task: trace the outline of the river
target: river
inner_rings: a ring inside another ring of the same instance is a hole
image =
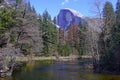
[[[34,61],[26,63],[25,63],[21,69],[14,71],[12,76],[10,77],[4,78],[0,78],[0,80],[120,80],[120,76],[118,75],[114,75],[102,74],[94,73],[93,70],[87,69],[85,67],[86,64],[90,64],[88,63],[89,59],[86,63],[85,60],[81,60],[79,61],[68,61],[64,62],[48,61]]]

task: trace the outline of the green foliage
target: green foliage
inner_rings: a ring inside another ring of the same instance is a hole
[[[55,25],[57,22],[56,17],[54,17],[53,22]]]
[[[102,37],[103,37],[104,43],[105,45],[104,46],[105,50],[105,54],[110,48],[112,39],[112,30],[114,27],[115,21],[115,17],[114,10],[112,4],[108,1],[107,1],[104,6],[103,11],[104,24],[105,24],[102,34],[101,38]]]
[[[20,12],[24,10],[23,0],[16,0],[16,2],[14,6],[15,8],[15,10],[20,11]]]
[[[27,44],[23,44],[25,45],[22,45],[21,51],[22,50],[24,55],[28,53],[29,52],[30,52],[31,47]]]
[[[57,50],[59,54],[59,55],[64,56],[69,56],[71,53],[71,48],[69,43],[67,43],[63,45],[61,44],[63,43],[59,43],[57,49]]]
[[[30,2],[28,2],[27,10],[26,11],[27,13],[32,12],[32,8]]]
[[[114,22],[115,20],[114,10],[111,2],[107,1],[104,6],[103,11],[103,17],[104,17],[106,22],[109,23],[108,21],[110,20],[114,20],[110,22],[113,22],[113,23],[110,23],[113,24]],[[109,27],[110,26],[112,25],[109,25]]]
[[[79,38],[79,42],[76,42],[76,48],[80,56],[81,55],[85,54],[85,41],[86,35],[84,34],[86,30],[86,27],[81,24],[83,23],[80,23],[79,28],[80,26],[78,34]]]
[[[84,54],[84,50],[85,50],[81,44],[77,44],[79,45],[76,45],[76,48],[79,54],[79,55],[83,55]]]
[[[51,55],[53,49],[54,51],[57,50],[57,29],[55,25],[51,22],[51,18],[48,12],[47,11],[46,9],[45,12],[44,12],[42,17],[43,17],[42,25],[43,24],[42,26],[45,26],[43,27],[42,28],[43,34],[42,39],[43,37],[43,41],[44,45],[43,43],[44,47],[43,49],[47,51],[44,51],[45,54],[47,54]]]
[[[116,25],[120,25],[120,1],[118,0],[116,6],[116,13],[115,11],[116,15]]]
[[[44,43],[43,46],[44,44],[43,51],[44,55],[46,56],[50,56],[50,50],[48,44],[47,45],[44,41]]]
[[[51,21],[51,17],[47,10],[44,11],[42,17],[43,15],[43,22],[46,23],[50,21]]]
[[[110,45],[111,47],[110,46],[110,51],[112,55],[112,57],[110,59],[112,58],[111,62],[111,66],[115,66],[114,67],[113,69],[118,72],[120,72],[119,65],[120,67],[120,57],[119,59],[120,55],[119,52],[120,54],[120,1],[118,0],[116,6],[116,16],[115,14],[116,18],[116,22],[115,27],[112,28],[111,32],[112,36]]]
[[[64,56],[69,56],[71,53],[71,48],[69,44],[70,43],[66,43],[63,48],[64,52]]]
[[[16,35],[15,34],[11,34],[10,39],[10,43],[13,43],[13,45],[16,41]]]
[[[29,1],[27,4],[27,8],[26,6],[25,9],[26,13],[36,13],[36,11],[33,5],[32,7]]]
[[[58,54],[62,56],[63,56],[63,47],[62,43],[59,42],[57,48]]]
[[[113,50],[116,48],[112,46],[116,45],[113,43],[115,43],[114,39],[115,41],[115,29],[116,31],[115,26],[115,15],[113,7],[111,3],[112,2],[107,1],[104,6],[103,9],[104,26],[103,29],[102,33],[100,34],[99,41],[99,47],[100,51],[99,51],[101,55],[100,58],[100,66],[101,64],[100,68],[104,70],[110,71],[114,71],[115,69],[115,64],[114,64],[116,59],[115,58],[115,52]]]
[[[5,32],[5,31],[9,30],[12,26],[12,25],[15,21],[14,17],[15,13],[13,9],[8,10],[4,8],[0,8],[0,34],[4,34]]]

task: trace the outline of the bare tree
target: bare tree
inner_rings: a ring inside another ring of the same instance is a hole
[[[99,47],[98,41],[99,43],[99,35],[103,30],[103,22],[102,15],[102,11],[101,7],[102,9],[101,5],[102,7],[102,2],[105,2],[102,0],[95,0],[93,4],[94,7],[92,9],[92,13],[96,14],[95,15],[95,18],[91,19],[88,19],[88,24],[89,28],[88,26],[88,31],[89,37],[88,35],[89,39],[88,39],[90,42],[90,49],[88,49],[92,51],[90,51],[93,58],[93,63],[95,70],[100,71],[98,70],[99,68],[99,62],[100,58]]]
[[[88,46],[87,50],[88,48],[88,53],[92,55],[93,61],[93,65],[98,64],[100,55],[99,52],[98,43],[100,30],[99,27],[98,23],[99,25],[98,21],[99,23],[99,19],[88,19],[87,22],[88,22],[87,33],[86,31],[87,35],[87,39],[88,43],[87,41]]]

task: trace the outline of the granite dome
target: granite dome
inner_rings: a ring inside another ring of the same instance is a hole
[[[66,31],[68,30],[71,25],[76,24],[77,26],[81,23],[84,23],[85,22],[84,17],[82,14],[75,10],[68,8],[64,8],[66,9],[61,9],[57,17],[57,25],[61,27],[60,28]]]

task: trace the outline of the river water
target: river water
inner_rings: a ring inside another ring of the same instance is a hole
[[[0,78],[0,80],[120,80],[120,76],[119,75],[115,75],[101,74],[95,73],[91,70],[86,68],[85,67],[86,64],[90,64],[88,63],[83,60],[79,60],[81,61],[73,61],[63,62],[47,61],[37,61],[29,62],[25,64],[24,65],[21,69],[14,71],[12,76],[10,77],[4,78]]]

